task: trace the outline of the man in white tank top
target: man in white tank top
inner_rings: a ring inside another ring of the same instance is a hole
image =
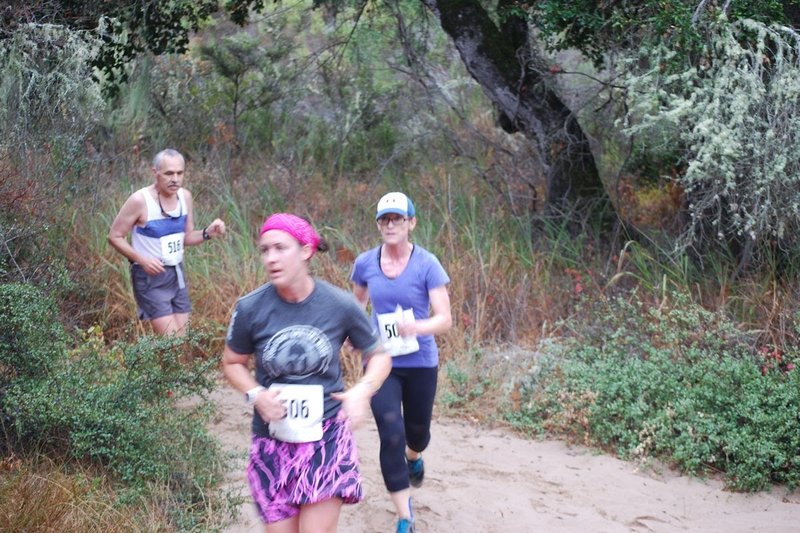
[[[217,218],[203,229],[194,229],[192,194],[182,187],[185,169],[185,160],[180,153],[172,149],[165,149],[154,156],[152,169],[155,179],[154,183],[135,192],[126,201],[112,223],[107,242],[131,262],[132,283],[140,319],[149,320],[156,334],[183,334],[191,309],[183,268],[183,247],[196,245],[225,233],[225,223]],[[130,232],[132,241],[126,240]]]

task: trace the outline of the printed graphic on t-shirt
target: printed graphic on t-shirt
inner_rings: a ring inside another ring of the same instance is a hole
[[[318,328],[305,325],[297,325],[287,327],[277,332],[266,345],[261,356],[262,365],[269,377],[280,377],[291,380],[300,380],[315,374],[324,374],[328,369],[332,361],[333,353],[331,344],[327,336]]]
[[[227,342],[231,342],[233,338],[233,332],[238,312],[238,310],[234,310],[232,314],[231,318],[227,332],[226,338]]]

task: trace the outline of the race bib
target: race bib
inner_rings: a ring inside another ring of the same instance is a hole
[[[285,442],[296,443],[314,442],[320,440],[323,434],[322,425],[324,410],[323,385],[278,384],[272,384],[268,390],[279,390],[278,398],[286,407],[286,416],[279,421],[269,421],[269,433],[272,438]]]
[[[399,335],[398,328],[398,323],[413,323],[415,320],[412,309],[402,309],[399,304],[395,311],[390,313],[377,314],[380,335],[384,343],[384,347],[391,356],[398,356],[413,353],[419,350],[419,345],[416,336],[403,337]]]
[[[183,260],[184,246],[184,232],[182,232],[164,236],[159,239],[161,247],[161,258],[164,265],[171,266],[176,266]]]

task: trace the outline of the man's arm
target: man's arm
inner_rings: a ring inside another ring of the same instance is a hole
[[[134,193],[125,202],[111,225],[108,237],[109,244],[130,261],[137,263],[150,275],[155,275],[165,271],[161,261],[157,258],[143,256],[136,252],[128,241],[127,236],[142,219],[146,209],[144,200],[139,193]]]
[[[185,201],[187,208],[187,214],[184,241],[184,246],[192,246],[200,244],[206,240],[225,234],[225,224],[221,219],[217,218],[210,224],[206,228],[202,228],[197,230],[194,229],[193,199],[191,193],[187,190],[183,188]]]

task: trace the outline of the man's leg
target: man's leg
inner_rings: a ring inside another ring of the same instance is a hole
[[[186,326],[188,321],[189,313],[175,313],[173,314],[151,319],[151,324],[155,334],[160,335],[172,335],[183,336],[186,332]]]

